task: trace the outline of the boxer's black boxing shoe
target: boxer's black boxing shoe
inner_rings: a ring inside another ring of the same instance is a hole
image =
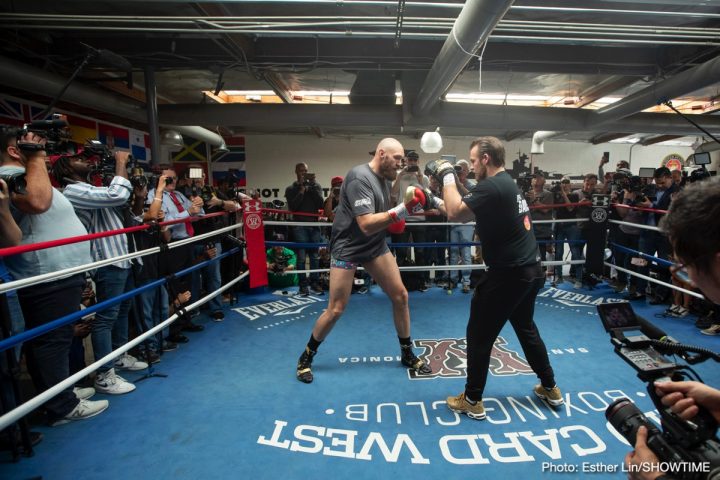
[[[304,351],[300,357],[298,361],[296,375],[299,381],[306,383],[311,383],[314,377],[311,370],[311,366],[313,358],[317,352],[311,350],[306,346]]]
[[[411,345],[401,345],[401,364],[416,371],[417,373],[426,375],[432,373],[432,370],[426,365],[424,361],[418,358],[414,353]]]

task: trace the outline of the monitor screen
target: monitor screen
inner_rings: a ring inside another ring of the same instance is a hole
[[[653,178],[654,174],[655,168],[649,167],[641,167],[639,170],[639,175],[637,176],[644,178]]]
[[[603,325],[608,332],[619,329],[626,330],[635,330],[640,328],[640,327],[630,303],[626,302],[618,303],[605,303],[596,306]]]
[[[708,165],[711,163],[710,154],[707,152],[700,152],[698,153],[694,153],[693,156],[693,161],[695,165]]]

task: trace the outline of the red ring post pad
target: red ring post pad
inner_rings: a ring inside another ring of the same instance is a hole
[[[262,217],[261,201],[256,200],[245,201],[243,216],[244,231],[247,245],[247,256],[250,275],[250,287],[254,288],[268,285],[268,279],[266,263],[264,228]]]

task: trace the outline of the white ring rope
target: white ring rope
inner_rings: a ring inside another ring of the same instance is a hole
[[[76,373],[0,417],[0,431],[31,412],[67,388],[72,387],[75,383],[96,370],[101,366],[116,358],[171,324],[178,318],[177,314],[173,314],[164,321],[137,337]],[[250,272],[245,272],[217,290],[189,305],[184,309],[191,310],[202,305],[223,292],[247,276]]]
[[[18,289],[56,279],[91,270],[116,263],[123,260],[127,260],[159,252],[163,249],[160,247],[153,247],[148,249],[123,255],[116,257],[48,273],[0,284],[0,294],[11,290]],[[195,236],[173,242],[167,244],[167,248],[172,249],[201,240],[242,227],[242,225],[237,224],[218,229],[208,233]]]
[[[685,289],[676,285],[667,283],[649,276],[643,275],[607,262],[604,262],[604,265],[614,268],[619,271],[621,271],[632,276],[638,277],[657,284],[662,285],[681,292],[695,297],[701,299],[705,300],[706,298],[700,293]]]
[[[635,223],[622,221],[618,220],[611,219],[607,222],[622,225],[629,226],[629,227],[645,229],[662,233],[659,227],[642,224]]]

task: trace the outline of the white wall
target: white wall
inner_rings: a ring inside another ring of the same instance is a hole
[[[248,189],[265,189],[262,199],[269,200],[276,198],[284,200],[284,189],[295,180],[294,169],[295,163],[306,162],[310,171],[316,173],[317,179],[323,188],[329,187],[331,177],[338,175],[344,176],[349,169],[358,164],[368,162],[371,158],[368,152],[374,150],[381,137],[377,136],[362,136],[350,138],[320,138],[303,135],[248,135],[246,139],[246,176]],[[534,165],[545,171],[572,174],[596,173],[599,160],[605,150],[610,152],[610,168],[614,170],[617,160],[630,160],[630,144],[606,144],[594,145],[586,143],[555,141],[545,141],[545,154],[534,156]],[[685,158],[693,152],[689,147],[640,146],[632,147],[631,170],[636,174],[640,167],[658,167],[665,156],[675,153]],[[468,150],[472,138],[444,138],[444,148],[439,154],[424,154],[419,148],[419,139],[398,137],[406,149],[414,149],[419,152],[421,165],[443,154],[457,155],[458,159],[468,157]],[[518,150],[529,155],[530,139],[506,143],[506,163],[511,167],[512,161],[518,157]]]

